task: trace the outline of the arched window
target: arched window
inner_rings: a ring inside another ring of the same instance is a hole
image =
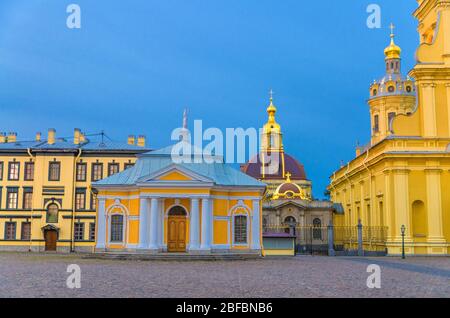
[[[241,215],[236,215],[234,218],[234,243],[239,244],[246,244],[247,242],[247,216]]]
[[[285,218],[284,223],[287,227],[286,226],[285,232],[290,234],[291,235],[296,235],[296,228],[297,222],[295,218],[291,216],[289,216]]]
[[[395,87],[393,86],[389,86],[388,88],[388,92],[392,93],[393,92],[395,91]]]
[[[123,240],[123,216],[121,215],[112,215],[111,218],[111,242],[122,242]]]
[[[379,131],[379,115],[374,115],[374,124],[373,129],[374,133],[378,133]]]
[[[313,239],[318,240],[322,240],[322,223],[320,219],[319,218],[315,218],[313,221]]]
[[[372,93],[374,97],[375,96],[377,95],[377,89],[373,89]]]
[[[46,218],[46,222],[49,223],[58,223],[58,219],[59,209],[57,205],[53,203],[49,205],[48,205],[47,209]]]
[[[406,90],[409,94],[412,90],[410,86],[407,86],[406,89]]]

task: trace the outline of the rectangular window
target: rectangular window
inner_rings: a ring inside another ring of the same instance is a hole
[[[95,223],[90,223],[89,228],[89,240],[91,241],[95,241],[95,233],[96,227]]]
[[[7,209],[13,210],[18,209],[18,188],[8,188],[7,191]]]
[[[101,163],[96,163],[92,164],[92,178],[91,178],[93,182],[99,181],[99,180],[103,179],[103,164]]]
[[[31,210],[32,208],[33,188],[24,188],[23,201],[23,209],[26,210]]]
[[[8,179],[11,181],[17,181],[19,180],[20,170],[20,163],[18,162],[10,162],[9,164],[8,175]]]
[[[0,162],[0,180],[3,180],[3,171],[4,163],[2,162]]]
[[[60,163],[58,162],[50,162],[49,165],[49,181],[60,181]]]
[[[22,222],[21,227],[21,240],[29,241],[31,237],[31,223],[29,222]]]
[[[84,239],[84,223],[75,223],[74,226],[74,240],[77,241],[83,241]]]
[[[122,242],[123,240],[123,216],[121,215],[113,215],[111,218],[111,242]]]
[[[86,206],[86,189],[82,189],[78,188],[77,190],[76,188],[75,205],[75,209],[78,210],[76,211],[85,210]]]
[[[76,181],[81,182],[85,182],[87,177],[87,164],[85,163],[79,163],[77,164],[76,175]]]
[[[126,163],[125,162],[124,167],[125,170],[130,168],[134,167],[134,164],[132,163]]]
[[[247,218],[248,217],[239,215],[234,217],[234,242],[238,244],[246,244],[247,242]]]
[[[15,240],[16,238],[16,223],[14,222],[6,222],[5,225],[5,236],[4,234],[5,240]]]
[[[26,162],[25,165],[25,171],[24,180],[27,181],[33,181],[34,179],[34,163],[32,162]]]
[[[379,132],[379,115],[375,115],[374,118],[374,131],[375,133]]]
[[[108,176],[111,176],[119,172],[120,168],[119,164],[117,163],[112,163],[108,164]]]
[[[392,122],[396,115],[396,113],[395,112],[391,112],[389,113],[388,114],[388,123],[389,131],[392,131]]]

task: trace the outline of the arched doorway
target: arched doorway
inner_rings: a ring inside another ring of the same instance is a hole
[[[183,207],[179,206],[174,206],[169,210],[168,215],[168,231],[167,242],[168,252],[186,252],[186,240],[187,218],[187,212]]]
[[[45,251],[56,251],[57,249],[58,232],[59,230],[56,226],[52,225],[47,225],[42,228],[42,230],[44,235],[45,245]]]
[[[287,216],[284,221],[284,225],[286,226],[285,231],[285,232],[290,234],[291,235],[296,235],[296,231],[297,221],[293,216]]]

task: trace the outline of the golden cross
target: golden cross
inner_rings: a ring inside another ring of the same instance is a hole
[[[271,89],[269,93],[270,95],[270,99],[272,102],[273,98],[273,95],[274,93],[272,89]]]
[[[394,32],[395,26],[392,22],[390,26],[391,32],[391,37],[395,36],[394,35]]]
[[[290,179],[292,175],[290,172],[288,172],[286,173],[287,181],[291,182],[290,181]]]

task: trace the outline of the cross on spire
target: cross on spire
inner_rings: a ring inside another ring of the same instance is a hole
[[[273,89],[270,89],[269,93],[270,95],[270,101],[273,101],[273,96],[274,92]]]
[[[394,32],[395,26],[392,22],[390,25],[391,33],[391,38],[395,37],[394,36]]]
[[[291,180],[291,176],[293,175],[289,172],[288,172],[285,174],[288,182],[292,181]]]

